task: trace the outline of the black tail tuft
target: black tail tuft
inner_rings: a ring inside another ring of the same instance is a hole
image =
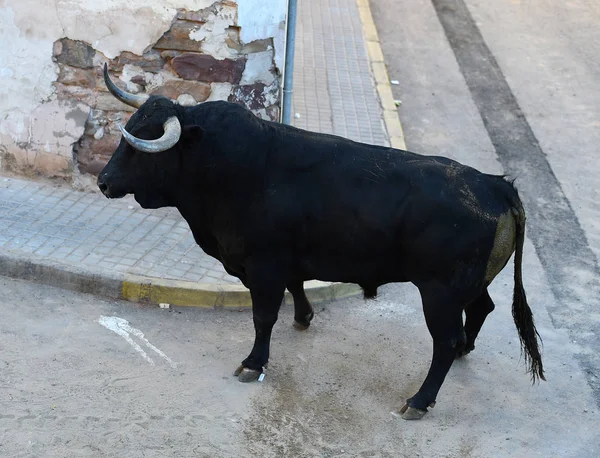
[[[525,214],[521,204],[514,210],[517,228],[516,241],[514,275],[514,287],[512,313],[514,321],[518,331],[522,352],[525,356],[525,360],[528,366],[528,371],[531,375],[533,383],[540,380],[546,380],[544,374],[542,361],[538,345],[538,338],[541,343],[541,338],[535,326],[532,312],[528,305],[522,282],[522,262],[525,231]]]

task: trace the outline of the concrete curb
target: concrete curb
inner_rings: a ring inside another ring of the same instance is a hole
[[[21,279],[78,292],[96,295],[108,298],[155,305],[163,303],[179,306],[191,306],[207,308],[225,308],[238,309],[251,308],[251,297],[248,289],[240,285],[198,283],[140,276],[98,269],[92,270],[45,259],[40,260],[24,253],[5,252],[0,254],[0,275],[8,277]],[[307,281],[305,285],[306,296],[315,304],[357,295],[361,290],[358,285],[342,283],[331,283],[316,281]],[[291,295],[286,291],[284,304],[293,304]]]
[[[388,74],[376,27],[371,13],[369,0],[357,0],[361,20],[363,27],[363,34],[366,40],[368,55],[377,90],[383,110],[383,121],[390,140],[390,145],[394,148],[406,150],[404,134],[398,115],[392,92]]]

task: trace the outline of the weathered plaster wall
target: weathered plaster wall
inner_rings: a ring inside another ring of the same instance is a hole
[[[279,118],[280,78],[283,65],[287,0],[130,0],[126,1],[108,0],[0,0],[0,153],[0,167],[68,177],[78,165],[85,172],[96,173],[119,140],[114,121],[126,120],[131,109],[119,103],[107,93],[100,72],[101,65],[106,61],[115,79],[132,92],[160,93],[188,104],[210,100],[225,99],[246,105],[260,116],[272,119]]]

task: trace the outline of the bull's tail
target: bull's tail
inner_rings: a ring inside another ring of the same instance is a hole
[[[538,345],[538,338],[541,343],[541,338],[535,327],[532,312],[527,302],[525,292],[522,281],[522,263],[525,234],[525,212],[520,201],[514,208],[513,212],[516,222],[516,245],[514,261],[514,287],[512,311],[513,318],[518,331],[522,352],[525,356],[525,360],[528,366],[528,371],[531,375],[533,384],[539,379],[546,380],[544,374],[541,356]]]

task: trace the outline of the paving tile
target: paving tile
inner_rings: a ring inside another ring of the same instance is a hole
[[[137,263],[137,259],[134,259],[122,258],[119,260],[119,264],[122,265],[130,267],[132,267]]]

